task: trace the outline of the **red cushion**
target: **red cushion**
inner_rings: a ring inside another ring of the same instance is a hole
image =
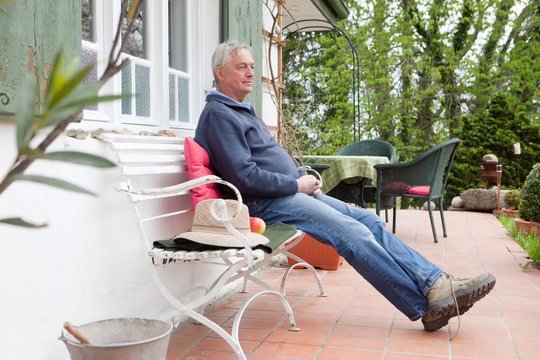
[[[402,182],[393,182],[388,184],[384,187],[385,192],[386,191],[397,193],[403,193],[412,187],[410,185]]]
[[[407,192],[407,194],[424,196],[428,196],[430,190],[430,186],[412,186]]]
[[[190,180],[204,176],[211,175],[215,175],[211,165],[209,156],[205,149],[193,140],[189,138],[185,138],[184,147],[184,153],[188,174]],[[215,183],[211,183],[192,189],[192,205],[194,210],[199,202],[206,199],[217,199],[222,197],[219,188],[219,184]]]

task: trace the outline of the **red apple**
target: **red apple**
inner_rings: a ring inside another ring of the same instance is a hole
[[[265,222],[261,218],[255,217],[250,217],[250,224],[251,232],[257,233],[259,234],[263,234],[266,228],[266,226]]]

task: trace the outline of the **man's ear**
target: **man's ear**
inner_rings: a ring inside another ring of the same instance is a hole
[[[218,79],[220,82],[223,78],[224,76],[224,68],[222,66],[218,66],[215,68],[215,72]]]

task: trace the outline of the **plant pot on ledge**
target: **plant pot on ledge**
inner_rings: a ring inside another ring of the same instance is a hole
[[[500,210],[500,215],[506,216],[510,218],[518,218],[519,216],[519,210],[512,209],[506,208],[504,208]]]
[[[531,232],[535,232],[536,234],[540,234],[540,223],[533,221],[527,221],[520,218],[515,218],[514,221],[515,225],[515,229],[523,234],[527,235],[531,233]]]

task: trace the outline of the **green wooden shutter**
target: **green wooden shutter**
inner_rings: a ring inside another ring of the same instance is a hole
[[[44,91],[56,52],[64,46],[70,58],[81,56],[81,40],[82,36],[81,23],[81,2],[70,0],[27,0],[1,6],[10,16],[0,13],[0,69],[0,94],[7,94],[0,99],[0,112],[13,112],[17,95],[23,80],[28,73],[33,73]],[[5,104],[8,96],[10,101]]]
[[[223,0],[223,34],[224,40],[238,40],[252,47],[253,51],[253,57],[256,65],[255,74],[255,79],[252,93],[247,97],[246,101],[250,102],[257,114],[261,115],[262,99],[262,48],[263,36],[262,32],[263,28],[262,18],[263,12],[263,4],[262,0]]]

